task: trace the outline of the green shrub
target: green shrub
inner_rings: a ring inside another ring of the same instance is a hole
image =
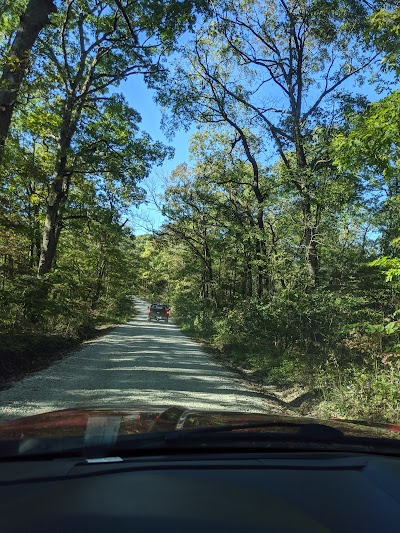
[[[332,353],[341,361],[354,361],[360,358],[363,352],[357,343],[347,343],[351,330],[348,323],[371,317],[376,320],[381,317],[380,313],[365,310],[367,302],[361,297],[342,296],[322,290],[317,290],[310,294],[285,291],[268,301],[257,301],[253,300],[243,301],[233,309],[223,311],[216,321],[213,341],[220,349],[234,356],[235,351],[240,353],[242,362],[252,368],[256,367],[264,372],[270,381],[279,378],[281,382],[285,375],[292,381],[295,377],[312,379],[312,373],[328,360]]]
[[[214,310],[210,307],[210,303],[200,299],[194,291],[188,290],[179,293],[172,298],[172,315],[176,323],[181,327],[183,331],[187,333],[203,339],[210,339],[214,333],[215,329],[215,319]]]
[[[321,416],[351,418],[382,422],[380,421],[400,422],[400,357],[393,356],[387,360],[376,357],[365,361],[363,366],[353,365],[347,368],[341,368],[333,359],[323,368],[321,368],[318,376],[317,383],[323,395],[324,399],[319,409]]]

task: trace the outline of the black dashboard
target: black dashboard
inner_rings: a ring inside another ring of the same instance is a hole
[[[0,531],[58,532],[101,531],[198,532],[261,532],[269,531],[292,532],[296,531],[319,532],[333,531],[392,532],[400,529],[400,458],[365,454],[313,453],[232,453],[128,458],[123,460],[110,458],[86,460],[73,458],[69,459],[9,461],[0,463]]]

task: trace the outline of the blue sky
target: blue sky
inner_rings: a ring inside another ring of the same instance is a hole
[[[155,167],[149,177],[140,183],[148,192],[148,203],[132,210],[132,224],[135,234],[149,233],[160,226],[163,220],[161,213],[151,198],[153,192],[160,194],[163,189],[163,178],[167,177],[175,167],[181,163],[189,161],[189,146],[190,138],[195,130],[194,126],[188,131],[181,130],[176,132],[175,137],[169,141],[161,129],[161,111],[154,101],[154,91],[148,89],[141,76],[132,76],[118,87],[118,92],[122,92],[131,106],[141,114],[142,118],[141,129],[150,134],[153,139],[174,147],[175,155],[173,159],[164,161],[161,167]],[[342,87],[365,95],[373,101],[384,97],[376,93],[373,86],[366,84],[362,87],[354,87],[353,80],[350,80]]]
[[[154,140],[160,141],[169,146],[173,146],[175,150],[175,157],[171,160],[165,160],[161,168],[157,167],[154,168],[149,178],[144,180],[141,184],[148,192],[149,204],[143,205],[138,209],[133,209],[132,225],[136,234],[148,233],[151,228],[158,228],[162,222],[162,216],[155,204],[151,200],[151,190],[155,189],[160,193],[162,189],[162,176],[170,174],[173,169],[179,164],[189,160],[189,141],[194,128],[189,131],[180,130],[176,132],[174,139],[168,140],[161,129],[161,120],[162,116],[161,111],[154,101],[154,91],[148,89],[141,76],[131,76],[128,80],[124,82],[119,86],[118,91],[123,93],[130,106],[139,112],[142,117],[142,121],[140,125],[141,129],[149,133]]]

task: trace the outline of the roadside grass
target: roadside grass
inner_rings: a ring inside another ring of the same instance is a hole
[[[364,360],[363,365],[352,365],[341,369],[333,358],[324,369],[320,369],[317,378],[317,385],[322,393],[322,400],[315,408],[314,413],[323,417],[353,418],[377,422],[383,422],[400,423],[400,360],[398,356],[386,358],[376,356]]]
[[[175,321],[185,334],[205,344],[216,359],[233,370],[237,370],[246,378],[261,385],[274,387],[279,397],[287,402],[288,406],[297,408],[299,413],[324,418],[337,417],[347,419],[356,419],[374,422],[400,423],[400,354],[383,355],[378,353],[378,343],[368,338],[359,339],[357,347],[344,355],[342,349],[332,350],[321,358],[321,353],[315,352],[304,353],[291,347],[278,353],[265,343],[263,348],[259,342],[256,350],[252,340],[245,337],[232,341],[233,336],[221,336],[207,328],[203,329],[176,316]],[[360,350],[361,341],[364,346],[368,344],[369,352]]]
[[[246,343],[225,343],[212,334],[208,323],[206,328],[199,327],[199,321],[189,323],[184,317],[174,316],[174,321],[184,334],[196,341],[201,343],[203,348],[219,363],[233,371],[237,372],[245,379],[261,387],[265,387],[266,392],[270,393],[273,388],[278,400],[286,402],[288,408],[296,408],[300,414],[308,414],[313,407],[318,404],[322,397],[321,392],[314,387],[315,377],[311,376],[309,363],[303,358],[285,355],[278,357],[275,353],[272,357],[266,348],[260,351],[248,349]],[[318,369],[313,368],[314,375]]]

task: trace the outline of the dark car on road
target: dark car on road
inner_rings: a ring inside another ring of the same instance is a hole
[[[155,320],[160,321],[158,320],[163,320],[168,323],[170,313],[170,309],[168,305],[164,304],[151,304],[148,309],[148,320],[150,321],[154,319]]]

